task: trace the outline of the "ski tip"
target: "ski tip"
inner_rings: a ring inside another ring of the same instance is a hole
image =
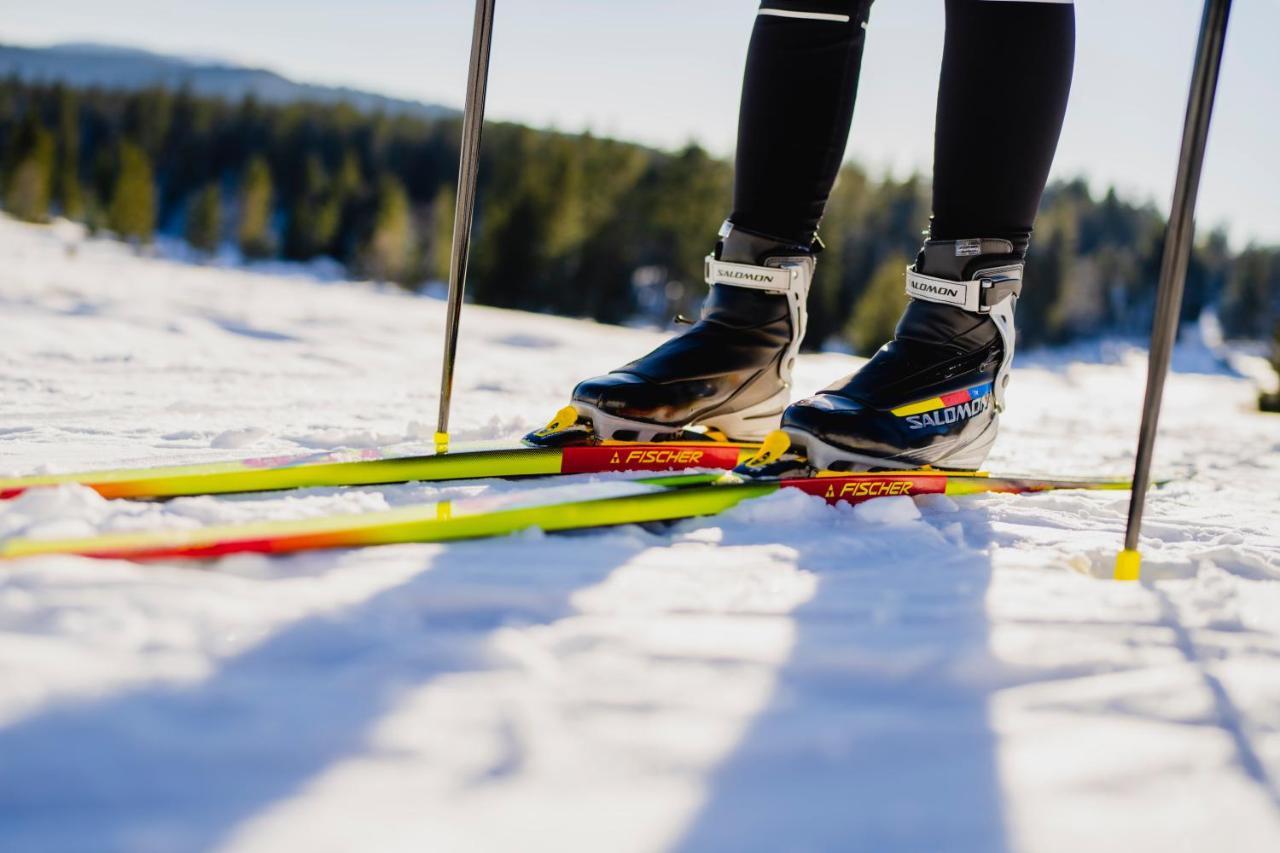
[[[1117,556],[1114,573],[1114,579],[1118,581],[1135,581],[1140,580],[1141,570],[1141,554],[1137,550],[1125,549],[1119,552]]]

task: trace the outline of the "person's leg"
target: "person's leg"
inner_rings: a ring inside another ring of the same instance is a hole
[[[1069,92],[1074,54],[1074,6],[1069,2],[1025,0],[947,0],[947,28],[939,92],[935,138],[934,208],[930,234],[907,277],[907,293],[912,297],[893,340],[856,374],[787,409],[782,426],[815,467],[979,467],[994,443],[1014,348],[1013,316],[1032,225],[1057,144]]]
[[[806,324],[805,302],[813,272],[815,234],[843,156],[853,108],[869,0],[764,0],[759,9],[749,51],[742,96],[733,211],[707,264],[709,292],[700,320],[689,330],[646,355],[610,373],[581,382],[572,394],[578,421],[567,427],[541,430],[526,436],[534,444],[562,443],[588,436],[644,440],[674,436],[691,424],[715,429],[742,440],[757,439],[776,427],[790,396],[791,370]]]
[[[1010,2],[1006,0],[946,0],[947,25],[937,108],[934,154],[932,239],[945,240],[981,237],[1009,239],[1017,253],[1024,255],[1057,145],[1070,90],[1075,45],[1074,6],[1071,2]]]
[[[844,155],[855,102],[870,0],[766,0],[761,5],[750,43],[739,115],[732,223],[741,228],[804,246],[812,243]]]

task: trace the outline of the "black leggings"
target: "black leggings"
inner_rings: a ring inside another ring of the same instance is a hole
[[[931,235],[934,239],[1006,238],[1024,254],[1059,136],[1070,87],[1074,54],[1074,4],[1052,0],[946,0],[946,33],[936,114]],[[752,36],[741,103],[732,222],[748,230],[805,245],[813,240],[842,160],[850,127],[871,0],[763,0]]]

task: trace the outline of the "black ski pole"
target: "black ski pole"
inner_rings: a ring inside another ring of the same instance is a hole
[[[495,6],[495,0],[476,0],[467,89],[464,109],[458,181],[452,243],[440,397],[435,442],[437,452],[447,452],[449,440],[448,431],[457,344],[472,230]]]
[[[1206,0],[1203,14],[1191,83],[1175,186],[1162,259],[1149,356],[1148,375],[1124,546],[1117,558],[1114,577],[1118,580],[1139,580],[1141,563],[1138,545],[1164,386],[1178,329],[1187,269],[1194,238],[1194,212],[1231,4],[1230,0]]]

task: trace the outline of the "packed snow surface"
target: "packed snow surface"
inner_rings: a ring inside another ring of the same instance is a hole
[[[1137,585],[1104,581],[1121,538],[1128,495],[1092,493],[885,500],[839,509],[795,492],[749,502],[719,518],[574,535],[523,534],[500,540],[151,565],[66,558],[29,559],[0,565],[0,851],[1027,851],[1068,852],[1280,851],[1280,420],[1254,412],[1253,361],[1224,362],[1188,345],[1169,383],[1158,465],[1169,484],[1151,495],[1145,529],[1146,579]],[[443,303],[383,287],[326,280],[302,270],[246,270],[145,257],[62,224],[43,228],[0,222],[0,471],[16,474],[375,446],[419,450],[433,432]],[[463,320],[454,420],[457,438],[512,437],[551,415],[577,379],[620,365],[655,344],[661,333],[469,306]],[[1146,370],[1143,353],[1117,343],[1022,358],[992,471],[1127,476]],[[453,495],[541,487],[535,483],[474,482],[136,504],[105,501],[77,486],[34,492],[0,506],[0,536],[46,536],[366,511]],[[856,367],[855,358],[825,354],[801,359],[796,392],[812,391]]]

